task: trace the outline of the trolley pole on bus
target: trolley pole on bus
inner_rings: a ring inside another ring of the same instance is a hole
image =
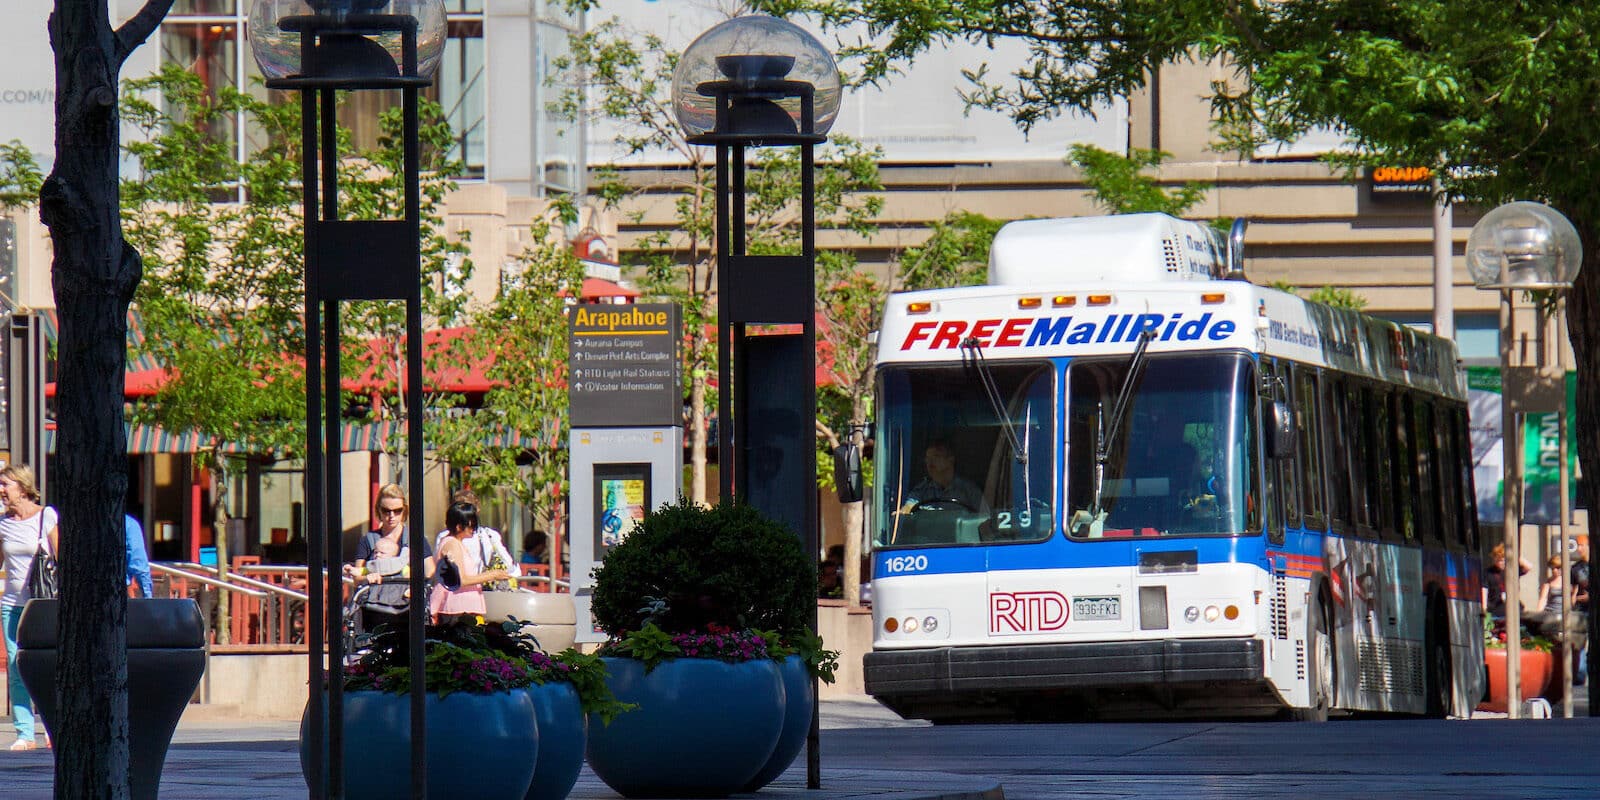
[[[1520,669],[1521,631],[1520,576],[1520,532],[1523,508],[1521,425],[1522,413],[1554,409],[1543,408],[1552,377],[1538,367],[1512,366],[1515,355],[1515,293],[1520,291],[1557,296],[1570,288],[1582,264],[1581,244],[1576,229],[1564,215],[1542,204],[1520,200],[1497,207],[1485,215],[1471,230],[1466,251],[1468,269],[1477,288],[1499,291],[1501,300],[1502,494],[1504,513],[1507,701],[1508,717],[1521,717]],[[1564,397],[1564,374],[1557,377],[1556,388]]]

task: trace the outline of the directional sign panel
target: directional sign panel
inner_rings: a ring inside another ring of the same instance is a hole
[[[678,350],[681,339],[680,311],[676,304],[580,304],[569,309],[570,357],[569,402],[571,427],[609,427],[676,426],[682,425],[682,393]]]

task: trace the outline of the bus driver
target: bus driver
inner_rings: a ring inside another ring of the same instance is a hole
[[[934,440],[927,445],[925,452],[925,465],[927,476],[911,489],[904,504],[899,508],[899,513],[909,512],[921,504],[937,501],[953,502],[962,506],[969,511],[988,514],[990,509],[981,489],[971,481],[957,474],[954,453],[950,445],[942,440]]]

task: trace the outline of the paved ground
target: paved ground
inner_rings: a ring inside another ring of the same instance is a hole
[[[1083,798],[1342,798],[1571,798],[1600,796],[1600,718],[1510,721],[1479,713],[1472,722],[1395,719],[1336,720],[1325,725],[1294,723],[1109,723],[937,726],[904,722],[868,699],[823,703],[822,792],[805,791],[802,763],[758,795],[761,800],[1060,800]],[[195,712],[179,728],[164,772],[161,796],[167,800],[226,798],[301,800],[307,796],[296,756],[297,726],[294,722],[206,718]],[[45,800],[51,796],[52,756],[45,752],[0,754],[0,799]],[[616,800],[616,795],[585,769],[573,794],[574,800]]]

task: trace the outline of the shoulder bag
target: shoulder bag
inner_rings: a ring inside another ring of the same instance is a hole
[[[30,566],[27,578],[28,594],[30,598],[51,599],[58,597],[59,583],[59,569],[57,559],[49,552],[47,536],[44,529],[45,510],[41,508],[39,515],[39,525],[40,533],[37,550]]]

